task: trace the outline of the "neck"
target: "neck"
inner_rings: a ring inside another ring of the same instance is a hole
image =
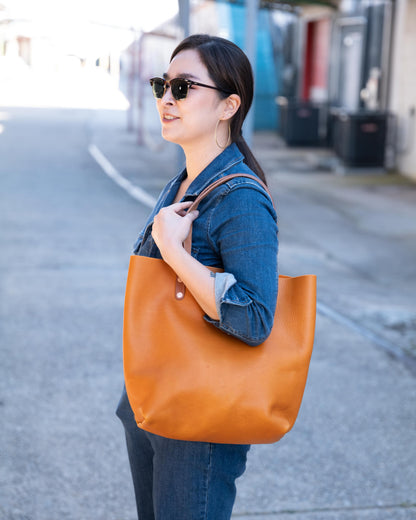
[[[191,182],[219,155],[222,153],[223,149],[217,147],[209,147],[203,148],[199,147],[198,149],[193,148],[191,149],[185,147],[183,148],[186,160],[186,167],[188,178]]]

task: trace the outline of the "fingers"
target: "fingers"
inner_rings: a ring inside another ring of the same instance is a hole
[[[176,203],[163,208],[154,216],[153,229],[158,235],[161,229],[177,231],[182,234],[181,230],[186,230],[187,234],[193,221],[199,216],[199,210],[193,210],[187,213],[186,208],[192,204],[192,200],[188,202]]]
[[[198,216],[199,215],[199,211],[197,210],[192,210],[191,212],[187,213],[186,212],[185,218],[187,218],[191,220],[192,223]]]
[[[192,205],[193,201],[184,201],[186,202],[181,202],[175,203],[170,206],[175,212],[183,211],[190,207]]]
[[[193,210],[188,213],[185,211],[193,203],[191,202],[176,203],[161,209],[154,219],[152,230],[152,236],[164,259],[171,254],[174,249],[179,247],[182,249],[184,241],[188,235],[192,226],[193,221],[198,217],[199,213],[197,210]]]
[[[189,212],[186,210],[192,205],[193,201],[187,201],[185,202],[179,202],[165,207],[160,210],[160,214],[168,214],[172,212],[182,217],[188,216],[189,215],[192,221],[196,219],[199,214],[198,210],[193,210]]]

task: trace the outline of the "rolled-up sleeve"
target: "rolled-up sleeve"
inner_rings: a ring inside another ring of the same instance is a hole
[[[225,295],[231,286],[237,282],[234,276],[230,273],[215,273],[215,299],[218,316],[221,312],[221,305],[224,300]]]
[[[237,337],[249,345],[258,345],[268,337],[272,329],[277,296],[278,271],[277,266],[277,252],[278,248],[276,214],[269,197],[259,190],[241,186],[232,190],[219,201],[210,223],[209,238],[221,257],[224,272],[215,274],[215,299],[219,320],[214,320],[205,315],[205,319],[224,332]]]

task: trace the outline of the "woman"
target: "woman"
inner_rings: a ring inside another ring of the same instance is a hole
[[[244,53],[234,44],[224,39],[205,35],[193,35],[183,41],[173,52],[168,70],[162,78],[153,78],[151,82],[161,121],[163,138],[182,146],[186,160],[186,169],[166,186],[134,248],[134,254],[161,258],[171,266],[205,312],[205,319],[214,326],[252,346],[262,343],[271,331],[277,296],[277,234],[276,215],[270,198],[257,181],[241,177],[233,179],[217,188],[201,202],[198,210],[185,215],[186,210],[199,192],[218,178],[233,173],[253,173],[265,181],[264,174],[242,137],[241,128],[253,98],[253,78],[250,64]],[[143,431],[137,427],[125,391],[116,412],[124,424],[139,520],[226,520],[230,519],[236,493],[235,480],[244,472],[249,446],[172,440]],[[182,246],[192,226],[192,256]],[[221,267],[225,272],[213,274],[206,266]]]

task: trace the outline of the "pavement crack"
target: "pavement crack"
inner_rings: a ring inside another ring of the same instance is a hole
[[[375,333],[349,317],[342,314],[320,301],[317,301],[317,312],[350,329],[370,340],[373,344],[382,349],[391,357],[404,363],[407,368],[416,376],[416,359],[401,348]]]

